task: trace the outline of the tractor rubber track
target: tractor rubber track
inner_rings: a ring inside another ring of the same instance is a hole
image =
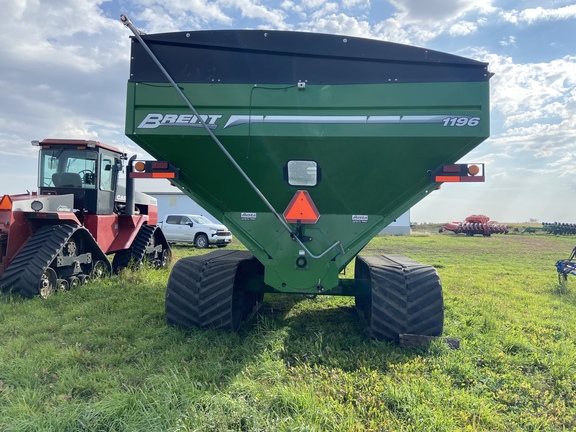
[[[0,280],[2,292],[18,293],[29,298],[39,294],[39,284],[42,274],[51,264],[73,234],[78,231],[83,231],[83,236],[92,238],[93,244],[97,246],[95,241],[89,232],[81,226],[67,225],[49,225],[41,228],[33,235],[11,263]],[[99,248],[93,251],[93,261],[103,259],[109,262]]]
[[[369,277],[371,284],[371,295],[369,299],[364,296],[357,296],[356,301],[358,312],[368,334],[373,338],[394,341],[399,341],[399,334],[413,334],[431,336],[441,336],[443,329],[443,322],[444,318],[442,288],[438,274],[435,268],[417,262],[401,255],[373,256],[357,256],[357,265],[358,273]]]
[[[244,291],[237,277],[239,266],[249,265],[251,260],[255,260],[252,254],[246,251],[219,251],[200,256],[196,256],[180,259],[174,266],[169,278],[166,296],[166,316],[168,324],[189,328],[194,326],[221,329],[228,331],[237,331],[245,318],[261,298],[256,294]]]
[[[141,264],[146,251],[147,246],[153,237],[156,226],[142,225],[138,232],[134,241],[129,249],[125,249],[117,252],[114,257],[112,267],[113,265],[113,272],[117,274],[122,269],[133,265],[137,266]]]
[[[132,265],[137,267],[142,264],[146,256],[147,249],[150,244],[154,244],[154,240],[157,240],[162,245],[163,251],[169,249],[169,244],[165,239],[162,232],[157,226],[152,225],[142,225],[132,245],[129,249],[118,251],[115,255],[112,266],[115,274],[119,273],[122,269]]]

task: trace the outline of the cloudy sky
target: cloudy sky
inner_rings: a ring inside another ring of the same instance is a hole
[[[130,154],[142,152],[123,133],[130,32],[118,21],[121,13],[128,15],[139,29],[147,33],[202,29],[257,28],[310,31],[367,37],[425,47],[489,62],[489,70],[496,74],[491,80],[491,137],[462,161],[486,163],[487,182],[480,184],[447,184],[412,209],[411,220],[421,222],[461,220],[470,214],[485,214],[501,222],[522,222],[527,220],[576,222],[576,6],[572,0],[168,0],[0,0],[0,193],[18,193],[36,189],[36,149],[29,144],[31,140],[47,138],[91,138],[120,147]]]

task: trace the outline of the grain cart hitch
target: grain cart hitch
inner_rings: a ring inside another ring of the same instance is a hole
[[[566,260],[560,260],[556,262],[556,266],[558,274],[558,279],[560,284],[564,284],[567,280],[568,274],[576,275],[576,261],[574,261],[576,254],[576,246],[572,251],[570,257]]]

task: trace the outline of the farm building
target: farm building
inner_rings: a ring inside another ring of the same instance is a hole
[[[159,221],[163,221],[164,215],[176,213],[204,215],[214,222],[220,222],[189,197],[177,188],[171,185],[169,181],[164,179],[136,179],[136,190],[152,196],[156,198],[158,202]],[[408,211],[387,227],[381,232],[382,234],[403,235],[410,235],[410,212]]]

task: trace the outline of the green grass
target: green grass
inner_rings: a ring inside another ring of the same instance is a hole
[[[371,242],[365,253],[401,253],[437,268],[444,286],[446,320],[445,336],[461,338],[461,348],[455,351],[436,341],[427,349],[410,349],[365,338],[350,298],[267,295],[263,307],[238,334],[196,329],[186,331],[165,326],[164,293],[169,271],[131,272],[43,300],[0,296],[0,431],[307,431],[556,431],[576,429],[576,278],[560,289],[553,263],[569,255],[576,238],[540,235],[477,237],[425,234],[408,237],[378,237]],[[176,258],[205,252],[184,245],[173,249]]]

